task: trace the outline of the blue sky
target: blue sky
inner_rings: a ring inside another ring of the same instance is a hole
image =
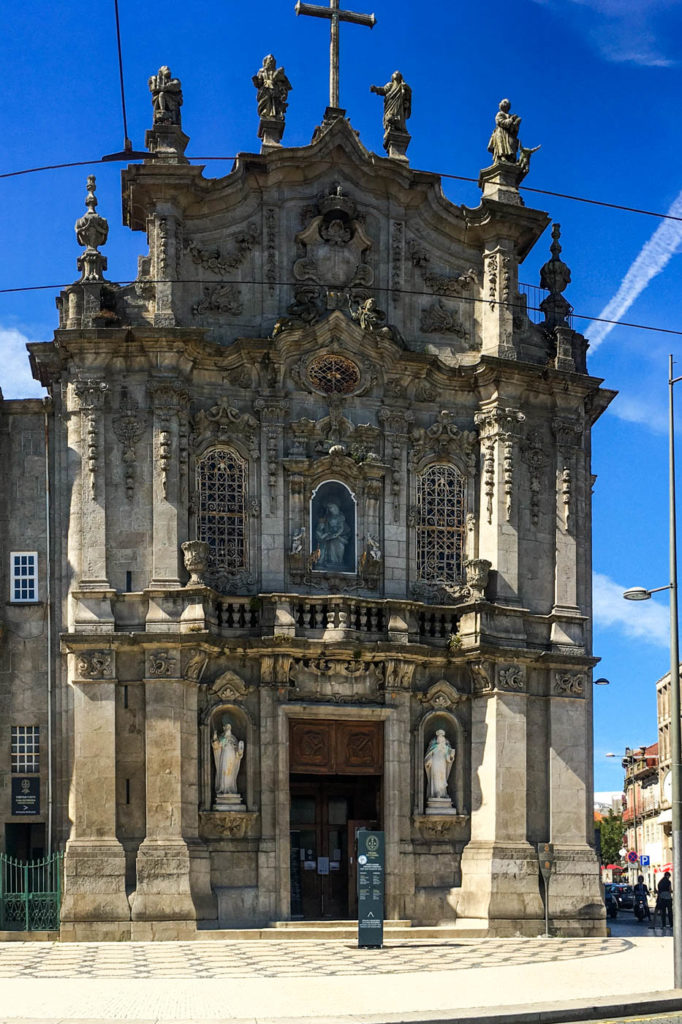
[[[422,6],[404,0],[348,1],[348,7],[377,14],[376,28],[341,27],[341,101],[366,146],[381,152],[381,100],[369,93],[369,84],[383,84],[398,67],[413,88],[411,166],[475,177],[487,160],[486,146],[499,100],[506,95],[523,119],[523,145],[541,145],[526,184],[654,210],[682,212],[682,175],[679,158],[681,71],[674,44],[682,37],[682,5],[676,0],[489,0],[485,5],[438,1]],[[623,602],[621,589],[632,584],[655,586],[667,583],[667,353],[682,350],[679,338],[619,327],[607,332],[585,323],[583,332],[594,339],[588,369],[621,393],[593,432],[593,468],[598,477],[594,492],[595,653],[603,659],[596,672],[612,681],[595,692],[595,788],[619,790],[622,777],[619,761],[603,754],[656,740],[655,681],[668,668],[667,595],[643,605]],[[294,16],[294,0],[208,0],[192,3],[143,4],[120,0],[130,136],[139,149],[152,117],[146,79],[166,62],[184,85],[183,127],[191,138],[188,155],[226,155],[258,149],[255,91],[250,80],[267,52],[273,52],[293,84],[284,143],[306,144],[327,105],[328,28],[321,20]],[[96,157],[123,148],[112,0],[94,0],[89,4],[39,2],[6,5],[4,15],[2,171]],[[682,329],[682,225],[529,193],[525,201],[549,212],[562,226],[563,255],[574,276],[567,293],[577,312],[596,316],[611,307],[624,319]],[[109,218],[108,277],[119,281],[134,277],[137,255],[145,251],[145,238],[120,226],[120,165],[99,165],[0,179],[0,288],[66,283],[77,278],[74,222],[82,213],[86,174],[96,172],[101,213]],[[23,351],[25,340],[49,340],[56,323],[54,290],[0,294],[0,380],[6,398],[39,394]],[[521,269],[521,279],[535,285],[550,244],[546,234]],[[472,183],[444,182],[445,193],[454,201],[477,206],[479,193]],[[207,175],[227,173],[230,163],[209,164]],[[677,395],[682,423],[682,385]]]

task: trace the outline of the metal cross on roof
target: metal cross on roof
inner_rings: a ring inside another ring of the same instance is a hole
[[[377,23],[374,14],[368,15],[339,9],[339,0],[329,0],[329,8],[301,2],[296,3],[295,10],[297,15],[307,15],[330,20],[330,107],[339,109],[339,21],[345,21],[366,26],[372,28]]]

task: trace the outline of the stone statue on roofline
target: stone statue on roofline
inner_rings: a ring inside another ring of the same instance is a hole
[[[149,88],[152,95],[153,113],[153,125],[170,125],[181,126],[181,116],[180,111],[183,101],[181,83],[179,79],[172,78],[171,72],[168,66],[162,66],[156,75],[152,75],[149,79]]]
[[[263,64],[252,80],[257,90],[257,106],[260,121],[258,135],[262,140],[262,148],[280,145],[285,123],[285,115],[288,105],[288,94],[292,88],[283,67],[277,67],[274,55],[270,54],[263,59]]]
[[[511,105],[509,99],[503,99],[499,104],[499,109],[495,118],[495,126],[488,144],[488,151],[492,154],[494,163],[504,162],[516,163],[519,144],[518,134],[521,122],[521,118],[517,115],[509,113]]]
[[[522,202],[517,187],[529,172],[531,157],[540,147],[524,147],[519,136],[521,117],[511,112],[510,99],[501,99],[495,118],[495,126],[488,142],[488,150],[492,155],[492,165],[482,170],[479,176],[479,183],[485,197],[518,205]]]
[[[384,107],[383,118],[384,136],[383,145],[390,158],[406,160],[406,153],[411,137],[407,131],[406,122],[411,115],[412,90],[410,86],[405,82],[401,72],[397,70],[393,73],[390,81],[383,86],[370,85],[370,91],[384,98]]]

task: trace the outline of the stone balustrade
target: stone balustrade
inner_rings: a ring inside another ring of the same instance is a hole
[[[443,605],[427,605],[419,602],[357,597],[346,595],[317,596],[294,594],[267,594],[255,596],[220,595],[209,587],[186,590],[111,595],[105,604],[112,609],[115,632],[139,633],[208,632],[220,636],[282,637],[333,640],[353,639],[374,642],[422,643],[444,647],[458,634],[461,609]],[[75,632],[91,631],[77,626]]]

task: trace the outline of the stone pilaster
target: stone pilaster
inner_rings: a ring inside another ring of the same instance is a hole
[[[155,286],[155,300],[154,327],[175,327],[177,322],[173,305],[174,283],[178,277],[177,270],[181,256],[181,220],[175,207],[169,203],[159,203],[149,221],[148,228]]]
[[[181,524],[186,534],[186,513],[179,510],[186,507],[187,467],[188,442],[187,413],[187,391],[174,381],[156,381],[150,386],[154,413],[153,438],[153,513],[152,572],[151,589],[171,589],[180,587],[179,568],[180,542],[187,537],[179,535]]]
[[[260,489],[262,497],[263,526],[262,539],[262,589],[276,591],[284,590],[284,553],[287,549],[288,541],[283,532],[283,518],[280,513],[283,487],[282,459],[283,426],[288,413],[287,402],[276,398],[259,398],[253,404],[260,417],[260,476]]]
[[[581,615],[578,601],[579,557],[578,538],[582,533],[578,520],[585,515],[581,507],[584,503],[580,477],[581,448],[583,433],[582,414],[566,410],[565,414],[554,417],[553,425],[556,447],[555,587],[551,637],[553,644],[560,648],[576,645],[584,648],[584,619]]]
[[[482,330],[482,354],[515,360],[517,356],[513,341],[513,313],[512,302],[516,300],[518,292],[518,265],[513,240],[506,238],[494,238],[487,246],[483,253],[484,265],[483,291],[481,308]]]
[[[74,382],[73,390],[80,416],[81,434],[80,438],[81,466],[80,478],[81,538],[81,568],[79,586],[81,590],[109,590],[106,559],[107,546],[106,527],[106,499],[105,435],[103,413],[108,386],[103,380],[88,380]]]
[[[525,673],[518,665],[497,667],[489,661],[472,664],[475,689],[472,710],[471,780],[472,786],[471,840],[463,850],[461,865],[462,887],[451,890],[449,901],[457,913],[456,927],[484,929],[487,935],[537,934],[543,914],[538,885],[538,864],[535,852],[527,840],[526,786],[527,782],[527,731]]]
[[[524,413],[510,406],[486,403],[475,416],[475,421],[480,430],[481,455],[479,540],[478,551],[479,557],[490,562],[497,575],[495,600],[502,604],[517,604],[519,599],[519,508],[518,485],[520,452],[519,445],[521,425],[525,418]]]
[[[290,917],[290,862],[282,838],[289,833],[289,796],[288,721],[280,711],[277,689],[277,678],[279,674],[278,655],[263,665],[260,693],[261,830],[261,835],[258,847],[258,909],[261,922],[276,919],[285,920]]]
[[[196,788],[197,767],[196,758],[183,757],[183,741],[187,755],[187,739],[195,701],[188,699],[188,689],[196,685],[180,678],[180,651],[169,649],[147,651],[145,685],[146,710],[145,731],[146,763],[146,836],[139,848],[137,858],[137,889],[131,898],[132,916],[132,938],[137,939],[173,939],[193,937],[196,927],[196,913],[190,885],[190,855],[182,830],[188,814],[195,818],[198,799]],[[196,715],[191,723],[196,731]]]
[[[130,913],[125,886],[125,854],[116,834],[115,687],[113,652],[107,650],[69,656],[69,670],[73,695],[74,732],[74,754],[69,813],[72,825],[64,862],[64,892],[61,910],[61,939],[67,941],[123,940],[130,937]]]
[[[550,672],[550,740],[549,759],[550,813],[550,841],[554,845],[555,868],[549,887],[549,915],[553,929],[563,935],[605,935],[605,912],[600,891],[598,861],[587,841],[586,808],[589,794],[588,767],[591,763],[589,744],[588,689],[591,685],[590,675],[586,670],[558,669]]]

